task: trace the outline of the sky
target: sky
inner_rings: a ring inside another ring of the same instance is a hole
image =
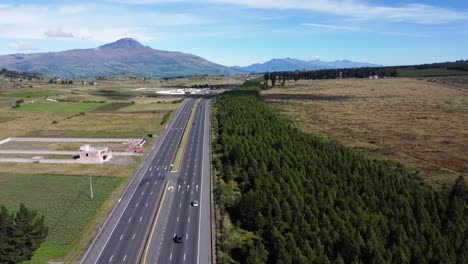
[[[80,0],[58,1],[26,0],[20,1],[0,0],[0,54],[26,53],[60,51],[78,48],[93,48],[127,37],[134,38],[143,44],[156,49],[185,52],[201,56],[214,62],[229,66],[238,65],[243,66],[267,61],[273,58],[295,58],[305,60],[319,59],[329,61],[345,59],[387,65],[402,65],[451,61],[468,58],[468,0],[269,0],[106,0],[96,1]]]

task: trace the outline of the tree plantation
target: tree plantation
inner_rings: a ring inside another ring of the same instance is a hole
[[[215,103],[216,113],[214,124],[217,134],[213,149],[217,158],[214,163],[219,176],[215,192],[215,197],[221,217],[227,216],[235,226],[237,234],[242,234],[242,240],[225,230],[224,222],[217,222],[220,229],[218,240],[220,263],[461,263],[468,263],[468,196],[462,175],[449,193],[439,193],[415,179],[414,174],[399,164],[369,159],[361,153],[328,140],[297,130],[290,121],[280,116],[260,99],[258,92],[261,86],[259,81],[253,81],[218,98]]]

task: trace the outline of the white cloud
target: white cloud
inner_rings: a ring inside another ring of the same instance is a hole
[[[34,39],[57,38],[73,38],[79,40],[85,40],[93,42],[103,42],[114,41],[119,38],[128,37],[138,38],[142,41],[146,41],[158,39],[155,32],[158,28],[189,25],[199,25],[213,23],[210,19],[188,13],[164,13],[154,12],[150,10],[136,11],[122,7],[123,6],[95,4],[97,5],[77,6],[62,6],[57,9],[52,6],[22,5],[2,5],[0,9],[0,38],[13,39]]]
[[[317,27],[321,28],[332,29],[340,30],[355,31],[363,31],[362,29],[354,27],[343,26],[329,25],[325,24],[309,23],[304,23],[301,25],[306,26]]]
[[[336,25],[320,24],[314,23],[303,23],[300,25],[304,26],[321,28],[325,29],[338,30],[352,31],[359,32],[364,32],[368,33],[379,34],[388,36],[403,37],[424,37],[424,35],[420,34],[411,33],[394,31],[382,31],[369,29],[354,27]]]
[[[65,5],[59,7],[59,14],[66,15],[78,14],[83,12],[87,10],[88,9],[86,6],[82,5]]]
[[[8,46],[8,48],[14,50],[23,51],[38,50],[30,43],[29,43],[22,41],[16,41],[18,42],[10,43]]]
[[[382,20],[394,22],[407,22],[425,24],[440,24],[464,20],[468,19],[468,11],[460,11],[424,4],[407,4],[396,6],[372,5],[362,0],[289,0],[285,1],[275,0],[190,0],[187,2],[198,3],[203,2],[208,3],[229,4],[249,7],[251,8],[274,9],[288,9],[305,10],[355,18],[359,19]],[[117,2],[129,4],[154,4],[180,2],[176,0],[172,1],[168,0],[114,0]]]
[[[75,37],[72,33],[66,32],[59,28],[52,30],[48,30],[45,32],[44,33],[47,37],[56,38],[73,38]]]

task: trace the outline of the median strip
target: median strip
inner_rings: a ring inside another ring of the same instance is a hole
[[[191,111],[191,113],[188,121],[186,124],[182,138],[177,149],[177,151],[174,160],[172,164],[173,164],[171,171],[172,172],[177,172],[179,169],[181,161],[189,134],[191,129],[190,130],[192,121],[193,123],[194,115],[195,111],[198,104],[201,100],[202,99],[197,99]]]
[[[153,224],[151,228],[150,234],[147,238],[146,243],[144,250],[144,251],[140,260],[140,264],[145,264],[146,262],[147,255],[151,242],[154,232],[155,231],[158,218],[167,190],[169,182],[167,181],[166,180],[163,186],[163,190],[157,207],[156,208],[153,221]]]

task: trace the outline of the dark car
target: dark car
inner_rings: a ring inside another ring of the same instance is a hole
[[[182,243],[183,241],[183,235],[175,235],[173,239],[175,243]]]

